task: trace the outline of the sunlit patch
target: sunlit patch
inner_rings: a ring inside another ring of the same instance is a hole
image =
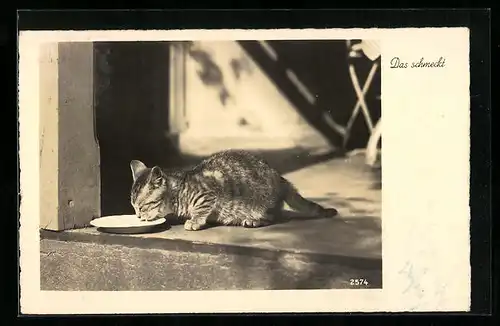
[[[223,174],[219,171],[204,171],[203,174],[203,176],[207,177],[211,177],[216,179],[218,181],[222,181],[223,179]]]
[[[294,255],[290,254],[283,254],[279,259],[280,264],[290,270],[297,272],[310,272],[312,267],[312,264],[308,262],[298,258]]]

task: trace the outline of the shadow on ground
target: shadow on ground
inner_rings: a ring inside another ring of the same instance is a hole
[[[315,219],[304,219],[297,217],[291,218],[286,221],[257,229],[249,229],[244,232],[233,232],[231,235],[231,244],[243,245],[260,242],[272,248],[279,248],[285,241],[290,248],[296,248],[304,251],[329,253],[326,251],[333,251],[334,247],[343,247],[342,253],[348,248],[354,252],[359,249],[366,252],[367,254],[372,253],[379,254],[381,228],[380,219],[372,216],[365,216],[352,219],[347,218]]]
[[[296,290],[317,289],[340,289],[371,288],[382,288],[382,274],[381,270],[369,269],[363,270],[348,268],[340,264],[330,263],[313,263],[306,260],[298,259],[290,255],[284,255],[277,260],[270,261],[266,264],[268,283],[267,290],[283,290],[292,289]],[[253,258],[249,256],[240,255],[235,257],[234,264],[238,278],[236,281],[245,289],[245,284],[251,284],[253,276],[248,273],[253,263]],[[354,286],[350,281],[355,279],[365,279],[367,283],[360,286]]]
[[[348,220],[337,219],[336,221],[330,221],[330,226],[324,226],[323,229],[333,228],[337,229],[334,235],[327,232],[318,232],[318,228],[308,226],[306,222],[295,215],[285,222],[268,227],[270,232],[263,229],[258,233],[248,233],[232,238],[232,244],[247,245],[253,242],[264,242],[271,247],[279,247],[282,240],[277,234],[287,234],[287,243],[293,248],[302,248],[294,254],[289,254],[282,252],[269,264],[269,288],[277,290],[282,289],[291,289],[366,288],[382,288],[382,282],[381,259],[380,264],[370,259],[365,260],[361,259],[354,262],[353,257],[341,255],[337,257],[333,251],[328,256],[328,261],[311,261],[305,252],[320,252],[319,248],[331,247],[332,243],[336,243],[340,246],[354,250],[360,249],[369,252],[380,252],[381,248],[380,236],[381,228],[377,218],[370,216]],[[236,257],[234,266],[239,272],[235,274],[245,277],[245,271],[252,262],[252,257],[241,255]],[[367,284],[356,286],[350,282],[354,279],[365,279]],[[348,224],[348,232],[337,231]],[[243,283],[251,280],[238,280]],[[304,225],[302,229],[298,228],[300,224]],[[282,273],[285,268],[286,273]]]

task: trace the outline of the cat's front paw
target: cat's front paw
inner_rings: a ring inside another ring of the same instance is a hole
[[[184,224],[184,229],[190,231],[196,231],[202,229],[203,225],[195,221],[189,220],[187,220]]]

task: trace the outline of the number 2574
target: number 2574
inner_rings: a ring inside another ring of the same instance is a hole
[[[360,278],[352,278],[354,279],[350,279],[349,282],[351,286],[366,286],[368,285],[368,281],[366,279]]]

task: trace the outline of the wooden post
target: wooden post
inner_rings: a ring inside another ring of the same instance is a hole
[[[40,173],[41,203],[40,212],[41,216],[40,228],[59,231],[88,225],[92,218],[100,215],[100,153],[95,131],[93,76],[93,44],[89,42],[46,43],[42,48],[40,54],[40,152],[41,160]]]

